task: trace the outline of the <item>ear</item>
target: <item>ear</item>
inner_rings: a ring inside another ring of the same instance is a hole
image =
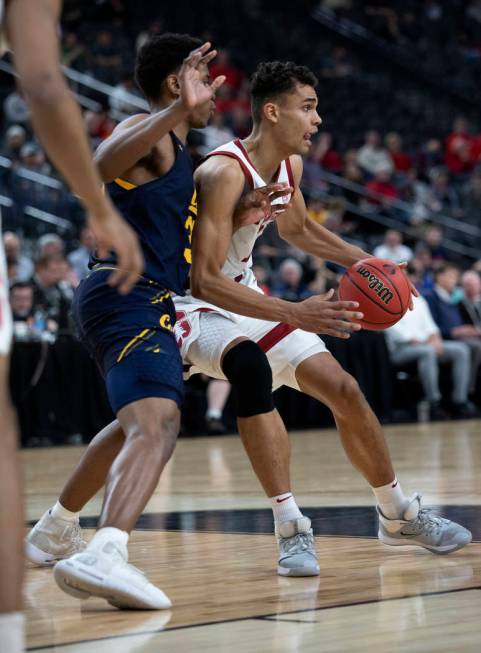
[[[263,105],[263,114],[266,119],[275,124],[279,121],[279,106],[273,102],[269,102]]]
[[[167,89],[172,96],[177,97],[180,95],[180,87],[177,75],[175,74],[171,74],[167,76],[166,81],[165,81]]]

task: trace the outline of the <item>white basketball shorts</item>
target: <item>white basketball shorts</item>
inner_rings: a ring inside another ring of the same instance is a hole
[[[3,246],[3,241],[0,240],[0,355],[8,355],[10,351],[12,335],[12,320],[10,308],[9,297],[8,277],[7,272],[5,256]]]
[[[232,314],[232,319],[223,314],[203,309],[190,312],[178,311],[175,332],[183,359],[187,378],[196,373],[203,373],[216,379],[225,379],[221,366],[222,354],[229,343],[242,336],[256,342],[267,355],[273,374],[273,390],[285,385],[300,390],[296,379],[295,370],[302,361],[318,353],[326,353],[327,349],[323,341],[315,334],[300,330],[285,324],[244,317]]]

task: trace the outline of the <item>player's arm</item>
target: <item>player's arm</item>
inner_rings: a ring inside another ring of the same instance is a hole
[[[372,256],[360,248],[348,243],[321,225],[308,218],[304,199],[298,187],[302,176],[302,159],[294,156],[291,160],[296,190],[291,200],[292,207],[277,217],[277,224],[281,237],[298,248],[314,256],[334,262],[346,267],[350,266],[360,260]]]
[[[56,167],[61,171],[71,188],[79,197],[89,212],[90,222],[98,241],[100,250],[106,252],[111,249],[117,252],[122,271],[110,279],[113,285],[119,285],[120,291],[127,292],[143,270],[143,260],[136,236],[115,210],[108,197],[103,194],[99,177],[92,162],[91,154],[79,109],[71,94],[60,69],[57,24],[60,11],[60,0],[10,0],[6,6],[5,21],[8,41],[13,51],[14,63],[20,78],[20,84],[31,110],[32,121],[35,131]]]
[[[162,139],[176,126],[185,119],[194,108],[210,99],[225,80],[224,76],[218,77],[210,84],[203,82],[198,68],[199,64],[208,64],[216,55],[216,50],[210,51],[210,43],[207,42],[190,53],[183,62],[177,77],[179,98],[164,110],[153,114],[142,114],[128,119],[122,123],[112,136],[101,144],[96,153],[96,159],[103,182],[110,182],[131,168],[141,159],[150,153],[153,147]]]
[[[193,296],[240,315],[277,322],[284,322],[318,333],[327,333],[340,337],[349,337],[349,333],[360,327],[352,321],[358,319],[360,314],[354,311],[357,306],[355,302],[334,302],[328,301],[332,293],[322,296],[312,297],[300,303],[289,302],[276,298],[265,296],[227,277],[222,271],[233,234],[235,210],[243,191],[245,182],[243,172],[230,160],[221,160],[218,156],[205,162],[196,172],[196,180],[199,191],[198,216],[194,232],[192,257],[191,288]]]

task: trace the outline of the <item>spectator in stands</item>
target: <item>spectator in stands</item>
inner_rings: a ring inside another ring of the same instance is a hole
[[[402,140],[400,136],[397,132],[389,132],[385,138],[385,144],[392,161],[394,168],[397,173],[407,173],[412,165],[411,157],[404,152],[402,148]]]
[[[37,258],[60,255],[63,256],[65,247],[64,241],[56,233],[46,233],[37,240],[35,257]]]
[[[91,55],[92,67],[94,76],[107,83],[113,84],[117,81],[119,68],[122,68],[123,62],[122,52],[113,38],[112,32],[104,29],[97,33],[95,42],[91,50]]]
[[[223,75],[227,78],[224,83],[224,86],[234,91],[239,91],[245,78],[244,73],[239,68],[232,64],[228,50],[224,49],[219,49],[216,58],[210,66],[210,74],[213,80],[218,76]]]
[[[318,156],[321,167],[330,172],[338,174],[342,171],[343,166],[343,162],[341,157],[334,147],[332,135],[328,132],[321,132],[316,143],[316,155]]]
[[[3,234],[3,241],[5,253],[7,261],[14,261],[17,267],[16,271],[15,280],[20,281],[27,281],[32,276],[34,268],[31,259],[22,253],[22,243],[18,235],[10,231],[8,231]]]
[[[41,312],[44,316],[49,330],[53,332],[70,329],[69,313],[71,304],[72,292],[63,281],[65,259],[61,254],[47,256],[42,256],[36,262],[34,275],[31,281],[34,295],[33,308],[34,313]]]
[[[383,243],[375,248],[373,254],[377,257],[394,261],[395,263],[407,262],[411,260],[413,256],[413,252],[410,248],[403,244],[403,237],[400,231],[390,229],[385,232]]]
[[[309,290],[302,280],[303,274],[303,269],[300,263],[294,259],[290,258],[283,261],[279,268],[277,281],[273,284],[272,294],[284,300],[293,301],[300,301],[312,295]]]
[[[423,170],[428,170],[434,167],[438,167],[442,165],[444,160],[443,149],[441,141],[435,138],[431,138],[422,146],[417,158],[419,168]]]
[[[23,167],[31,171],[39,174],[50,175],[52,171],[51,166],[47,163],[44,151],[42,149],[39,144],[33,141],[31,141],[24,144],[21,149],[20,152],[21,163]]]
[[[407,312],[399,322],[385,331],[393,365],[400,366],[413,362],[417,363],[418,374],[425,393],[425,400],[429,402],[431,419],[442,419],[445,415],[441,408],[441,394],[439,384],[439,363],[450,362],[452,373],[452,410],[456,417],[472,417],[476,411],[474,406],[468,402],[468,391],[471,368],[470,349],[464,342],[443,339],[439,329],[434,322],[427,301],[422,296],[413,298],[413,310]],[[415,283],[414,269],[408,266],[408,276]]]
[[[139,104],[143,101],[130,74],[123,74],[119,82],[115,86],[109,98],[109,105],[112,110],[125,114],[132,114],[140,112],[139,106],[132,104],[132,96],[137,96]]]
[[[234,138],[234,134],[226,124],[225,115],[217,111],[213,115],[209,124],[202,132],[204,143],[201,150],[203,154],[205,154],[230,141]]]
[[[14,163],[18,163],[20,160],[20,152],[22,147],[25,143],[27,135],[26,130],[20,125],[12,125],[7,130],[5,136],[4,144],[1,155],[9,159]]]
[[[411,264],[416,270],[418,282],[415,287],[424,295],[429,292],[434,288],[434,282],[433,263],[430,250],[423,244],[421,242],[416,248],[414,257],[410,262]]]
[[[470,224],[479,228],[481,228],[481,166],[477,166],[461,191],[461,206],[463,214],[462,217],[463,222]],[[479,245],[479,236],[475,241],[475,245]],[[468,239],[473,244],[472,235]]]
[[[30,112],[27,104],[23,98],[21,91],[16,89],[8,94],[3,103],[3,110],[6,122],[12,124],[19,123],[24,124],[28,123],[30,119]]]
[[[90,256],[95,247],[95,237],[93,231],[87,226],[82,228],[80,235],[80,246],[69,254],[67,258],[78,280],[82,280],[88,273],[88,265]]]
[[[102,110],[100,111],[86,111],[84,114],[84,120],[91,145],[93,150],[95,150],[101,142],[111,134],[114,128],[114,123],[109,117],[107,111]]]
[[[465,342],[471,350],[471,367],[470,392],[474,393],[478,371],[481,362],[481,336],[477,328],[471,324],[466,323],[461,312],[459,304],[454,303],[453,294],[458,284],[460,273],[458,267],[452,264],[446,263],[434,272],[435,283],[433,291],[425,295],[433,317],[444,339]]]
[[[255,262],[252,268],[256,280],[258,285],[266,296],[271,294],[270,287],[269,271],[265,266]]]
[[[10,288],[10,302],[12,313],[13,322],[24,322],[31,323],[33,319],[34,308],[33,295],[33,287],[31,283],[17,281]]]
[[[457,117],[453,124],[453,130],[448,136],[446,140],[445,165],[451,173],[455,175],[468,172],[474,167],[474,162],[472,156],[473,138],[469,132],[469,125],[467,120],[463,117]]]
[[[417,248],[428,250],[430,254],[431,263],[440,263],[449,259],[449,254],[446,248],[443,244],[444,234],[443,228],[439,225],[435,224],[431,224],[426,226],[423,239],[418,244]]]
[[[359,149],[357,155],[357,161],[362,170],[369,176],[372,177],[381,170],[391,173],[394,168],[389,152],[381,145],[381,138],[379,132],[375,130],[369,130],[365,136],[365,143]]]
[[[449,213],[452,217],[460,216],[460,209],[459,200],[456,192],[450,183],[449,176],[444,167],[432,168],[429,174],[430,184],[430,192],[429,207],[430,211],[438,213]]]
[[[461,314],[466,324],[471,324],[477,328],[479,334],[481,334],[481,278],[479,274],[472,269],[463,273],[461,280],[464,296],[460,303],[460,308]]]
[[[85,47],[79,41],[76,32],[67,32],[64,36],[62,44],[61,62],[65,66],[70,67],[82,72],[86,70],[87,66],[87,60]]]
[[[226,433],[226,427],[222,419],[223,411],[231,390],[231,385],[227,380],[217,379],[209,379],[206,392],[207,406],[205,417],[206,427],[208,435],[220,435]]]
[[[381,166],[375,171],[374,178],[366,184],[366,190],[370,193],[381,197],[369,197],[367,201],[371,206],[375,206],[389,208],[392,203],[392,201],[398,199],[398,191],[392,180],[392,167],[391,164],[387,167]]]
[[[321,71],[321,76],[327,78],[342,79],[351,76],[355,71],[355,67],[352,61],[350,61],[347,50],[343,47],[335,47],[323,63]]]

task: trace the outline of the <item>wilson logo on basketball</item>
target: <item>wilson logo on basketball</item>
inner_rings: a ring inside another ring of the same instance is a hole
[[[384,304],[387,306],[393,297],[393,293],[385,286],[383,284],[376,275],[373,274],[368,270],[361,266],[355,270],[358,274],[367,280],[369,288],[373,290],[379,297]]]

